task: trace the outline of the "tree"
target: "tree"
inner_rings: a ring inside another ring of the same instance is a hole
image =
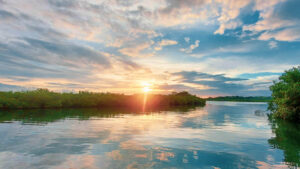
[[[275,82],[275,80],[273,86],[270,86],[270,90],[272,91],[272,100],[269,104],[269,110],[273,111],[273,116],[279,118],[292,121],[300,121],[300,65],[297,69],[295,67],[291,69],[286,71],[279,77],[279,81]]]

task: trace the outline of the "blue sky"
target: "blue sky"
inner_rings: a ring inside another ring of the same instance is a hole
[[[300,14],[297,9],[300,5],[300,0],[274,0],[270,1],[260,0],[138,0],[76,0],[0,0],[0,90],[29,90],[37,88],[48,88],[55,91],[73,91],[86,90],[99,92],[138,93],[146,86],[151,88],[153,93],[166,93],[185,90],[200,96],[238,95],[248,96],[263,95],[271,95],[268,88],[284,70],[300,65]]]

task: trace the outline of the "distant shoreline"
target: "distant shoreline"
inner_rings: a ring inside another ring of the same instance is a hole
[[[208,98],[205,100],[210,101],[223,101],[240,102],[269,102],[273,99],[271,97],[261,96],[250,96],[246,97],[240,96],[221,96],[223,97]]]
[[[223,102],[221,101],[226,102],[262,102],[266,103],[270,101],[241,101],[227,100],[205,100],[208,101],[212,101]]]

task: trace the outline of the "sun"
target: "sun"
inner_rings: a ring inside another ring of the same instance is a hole
[[[151,88],[152,84],[148,82],[143,82],[141,83],[142,87],[142,91],[145,93],[147,93],[151,91],[152,89]]]
[[[147,86],[146,86],[143,88],[143,92],[147,93],[152,90]]]

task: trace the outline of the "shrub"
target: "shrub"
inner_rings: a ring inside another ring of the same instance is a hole
[[[276,117],[287,120],[294,121],[300,121],[300,66],[297,68],[293,68],[284,72],[279,78],[279,81],[275,82],[275,80],[273,86],[270,86],[270,90],[272,91],[272,100],[269,104],[269,110],[273,111],[273,116]]]

